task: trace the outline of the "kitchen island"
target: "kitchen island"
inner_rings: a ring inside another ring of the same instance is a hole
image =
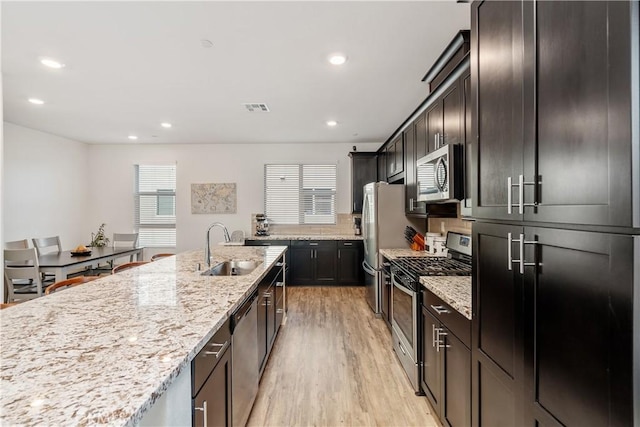
[[[262,262],[252,273],[242,276],[202,276],[196,267],[203,264],[203,251],[186,252],[2,310],[0,314],[0,424],[44,425],[136,425],[179,376],[190,369],[190,362],[227,319],[254,290],[285,251],[286,247],[266,247],[221,247],[212,250],[212,265],[232,259],[252,260]]]

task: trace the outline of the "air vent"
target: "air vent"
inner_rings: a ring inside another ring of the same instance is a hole
[[[241,104],[250,112],[265,112],[263,113],[270,112],[270,111],[268,107],[265,103],[244,103],[246,104]]]

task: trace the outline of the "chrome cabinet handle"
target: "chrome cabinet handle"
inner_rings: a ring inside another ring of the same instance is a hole
[[[272,292],[264,292],[263,295],[264,298],[271,298],[273,294]]]
[[[283,309],[277,309],[276,312],[277,314],[281,314],[285,312],[284,311]]]
[[[414,200],[415,199],[411,198],[409,200],[409,206],[410,204],[409,210],[412,211],[414,210],[414,204],[413,206]]]
[[[281,267],[285,264],[283,262],[279,262],[274,265],[277,267]]]
[[[310,242],[309,245],[312,246],[318,246],[318,243],[316,242]]]
[[[225,343],[221,344],[213,343],[209,345],[212,347],[219,347],[221,348],[217,351],[205,351],[204,353],[206,356],[211,355],[215,356],[217,360],[218,357],[219,359],[219,355],[225,351],[229,344],[229,342],[225,340]]]
[[[436,306],[434,305],[430,305],[431,308],[437,312],[437,314],[449,314],[450,312],[445,306],[441,305]]]
[[[442,337],[449,335],[441,328],[437,328],[436,330],[437,336],[437,341],[436,351],[440,353],[440,349],[447,348],[451,347],[450,346],[450,345],[444,343],[444,341],[439,338]]]
[[[434,322],[432,325],[432,347],[436,347],[436,326]]]
[[[401,342],[399,340],[398,345],[399,343],[399,347],[403,354],[406,355],[406,351],[403,347]]]
[[[196,407],[193,409],[204,412],[203,413],[204,423],[204,427],[207,427],[208,425],[207,418],[208,414],[207,409],[207,400],[203,401],[203,406],[201,407]]]
[[[284,286],[284,282],[280,281],[279,281],[275,283],[276,287],[282,287]]]
[[[351,246],[354,244],[351,242],[344,242],[344,244],[343,242],[344,246]]]
[[[507,177],[507,183],[508,195],[507,206],[508,214],[513,214],[513,207],[517,206],[519,215],[524,213],[524,207],[527,206],[534,207],[538,205],[536,201],[532,203],[524,203],[524,185],[537,185],[537,182],[533,181],[524,181],[524,175],[518,175],[518,184],[513,184],[512,177]],[[513,187],[518,187],[518,203],[514,204],[512,200],[512,191]]]
[[[535,266],[533,267],[540,265],[536,262],[525,262],[524,255],[524,245],[531,244],[533,245],[538,244],[538,241],[525,241],[525,234],[520,234],[518,239],[512,239],[512,233],[508,233],[508,270],[512,270],[512,264],[517,263],[519,264],[519,270],[520,274],[524,274],[524,268],[527,266]],[[519,259],[512,259],[512,242],[519,242]]]

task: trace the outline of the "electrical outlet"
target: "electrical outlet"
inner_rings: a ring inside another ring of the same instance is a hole
[[[440,231],[444,236],[445,232],[445,223],[446,222],[442,221],[440,223]]]

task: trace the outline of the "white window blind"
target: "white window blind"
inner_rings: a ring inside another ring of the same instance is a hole
[[[336,224],[336,165],[267,165],[265,167],[265,213],[270,222],[277,224]]]
[[[176,184],[176,165],[135,165],[135,229],[139,234],[139,242],[141,246],[154,247],[176,247],[176,200],[175,196]]]

